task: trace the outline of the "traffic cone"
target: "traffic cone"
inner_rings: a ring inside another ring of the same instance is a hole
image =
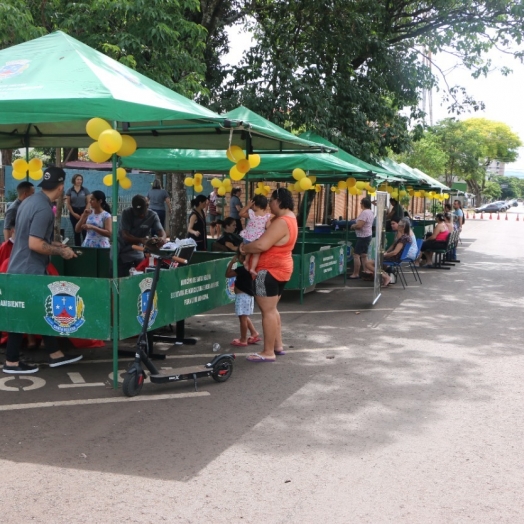
[[[492,213],[490,213],[490,215],[489,219],[492,220]]]
[[[473,214],[473,218],[475,221],[476,217],[476,215],[474,212]]]
[[[497,213],[497,220],[500,220],[500,213]]]
[[[506,212],[505,220],[507,221],[508,220],[508,216]]]
[[[519,221],[519,214],[517,214],[516,222],[517,221]]]
[[[481,214],[481,220],[483,220],[484,219],[483,212]]]

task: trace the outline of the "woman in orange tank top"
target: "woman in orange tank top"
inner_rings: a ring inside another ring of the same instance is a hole
[[[246,245],[242,244],[239,249],[242,254],[253,253],[261,253],[257,268],[257,275],[255,281],[255,299],[261,311],[264,336],[264,351],[247,356],[247,360],[254,362],[274,362],[277,355],[284,355],[281,331],[281,321],[277,306],[285,285],[290,278],[293,271],[293,265],[292,252],[298,236],[298,227],[296,217],[293,211],[294,204],[292,194],[284,187],[274,191],[269,201],[270,211],[275,217],[266,231],[259,239]]]

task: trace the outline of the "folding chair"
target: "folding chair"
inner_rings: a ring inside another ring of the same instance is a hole
[[[403,289],[406,289],[407,282],[402,268],[402,262],[408,260],[407,255],[411,246],[410,244],[406,244],[402,252],[401,257],[399,262],[391,261],[384,261],[384,266],[392,268],[392,272],[396,277],[402,283]]]

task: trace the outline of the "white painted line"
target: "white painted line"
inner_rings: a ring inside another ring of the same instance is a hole
[[[182,398],[188,398],[210,396],[210,392],[202,391],[201,392],[181,393],[145,396],[141,397],[134,397],[130,398],[124,397],[93,399],[76,400],[43,402],[24,404],[5,405],[0,407],[0,411],[11,411],[38,408],[59,407],[63,407],[81,405],[103,404],[129,402],[152,401],[177,399]]]
[[[106,385],[102,382],[97,382],[93,383],[89,383],[71,384],[59,384],[58,387],[60,389],[79,388],[84,387],[93,387],[104,386]]]
[[[374,308],[372,309],[344,309],[330,310],[308,311],[298,310],[300,311],[279,311],[280,315],[287,314],[320,314],[325,313],[330,314],[334,313],[357,312],[364,313],[364,312],[387,311],[394,311],[395,308]],[[238,316],[234,313],[219,313],[208,315],[209,314],[201,315],[196,315],[191,318],[198,317],[204,317],[208,318],[226,316]],[[260,312],[254,312],[253,315],[260,315]]]
[[[68,372],[67,374],[73,384],[85,384],[85,380],[83,378],[80,373],[74,372]]]

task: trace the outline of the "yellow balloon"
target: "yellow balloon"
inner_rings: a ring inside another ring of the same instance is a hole
[[[184,181],[184,185],[187,187],[193,187],[194,185],[194,179],[190,177],[186,177]]]
[[[256,154],[250,154],[248,158],[248,160],[250,168],[255,168],[259,166],[261,162],[261,158],[260,155]]]
[[[94,140],[98,140],[102,132],[111,129],[111,125],[106,121],[100,118],[92,118],[87,122],[86,127],[86,131],[89,136]]]
[[[393,191],[390,193],[390,197],[396,200],[398,200],[398,193],[397,191]]]
[[[220,196],[225,196],[226,192],[226,188],[222,186],[217,189],[217,194]]]
[[[108,186],[112,186],[113,180],[113,176],[112,174],[108,174],[104,176],[103,181],[104,185]]]
[[[402,190],[399,192],[399,196],[401,197],[405,197],[407,194],[408,193],[404,190]]]
[[[125,177],[121,179],[120,178],[119,183],[121,188],[125,190],[127,190],[131,188],[132,186],[132,182],[129,178]]]
[[[102,132],[99,137],[98,142],[100,149],[104,152],[109,154],[113,154],[117,152],[122,146],[123,141],[121,136],[119,132],[113,129],[109,129]]]
[[[222,182],[223,186],[227,189],[232,187],[231,179],[229,178],[224,178]]]
[[[362,190],[365,186],[365,182],[361,181],[357,181],[355,185],[356,188],[360,190],[361,188]]]
[[[43,177],[43,173],[42,169],[37,169],[39,170],[29,171],[29,178],[33,179],[34,180],[38,180],[42,178]]]
[[[420,197],[426,197],[426,192],[423,190],[422,190],[418,193],[420,193]]]
[[[101,163],[107,161],[111,155],[102,151],[99,146],[98,142],[94,142],[89,146],[88,151],[89,158],[96,163]]]
[[[300,168],[295,168],[292,173],[293,178],[297,181],[298,181],[303,178],[306,177],[306,173]]]
[[[195,181],[202,181],[203,177],[202,173],[195,173],[193,177]]]
[[[299,182],[300,188],[303,190],[307,190],[311,188],[312,186],[311,180],[309,178],[305,177],[304,177],[299,180]]]
[[[302,191],[301,190],[300,183],[300,181],[296,181],[298,182],[295,182],[294,186],[294,190],[298,192]]]
[[[236,167],[236,168],[240,173],[245,174],[249,171],[250,167],[249,161],[245,159],[242,159],[237,162]]]
[[[270,192],[271,190],[270,186],[264,186],[263,189],[266,193]]]
[[[43,165],[43,163],[41,159],[37,158],[34,158],[29,161],[28,165],[28,169],[30,172],[33,171],[38,171],[42,169]]]
[[[221,180],[217,178],[213,178],[210,183],[211,183],[211,186],[215,188],[219,188],[222,184]]]
[[[259,195],[263,193],[263,191],[260,187],[256,187],[254,193],[257,195]]]
[[[13,178],[16,180],[21,180],[26,178],[26,176],[25,172],[21,172],[14,170],[13,169],[12,174]]]
[[[348,189],[348,190],[351,195],[357,195],[358,193],[358,189],[355,187],[357,186],[353,186]]]
[[[28,164],[25,160],[21,159],[16,159],[12,164],[13,170],[19,172],[23,172],[25,177],[25,173],[29,168]]]
[[[310,175],[309,177],[308,175],[309,180],[311,181],[314,186],[315,182],[316,184],[317,178],[318,177]]]
[[[117,176],[117,180],[121,180],[127,176],[127,172],[126,172],[125,168],[120,167],[116,169]]]
[[[316,184],[315,187],[315,192],[317,192],[317,193],[321,191],[321,186],[320,184]]]
[[[246,175],[243,173],[239,172],[237,167],[236,166],[232,166],[229,172],[229,174],[231,178],[231,180],[235,181],[239,181]]]
[[[415,197],[420,198],[421,196],[421,192],[419,191],[415,191],[414,194]]]
[[[409,188],[408,193],[410,196],[414,196],[414,190],[412,189],[410,189]]]
[[[355,186],[357,182],[355,178],[351,177],[347,179],[346,182],[347,187],[350,188]]]
[[[330,191],[332,192],[336,192],[336,191],[338,188],[334,186],[331,186]]]
[[[345,181],[339,181],[337,185],[337,188],[340,190],[345,190],[347,187],[347,185]]]
[[[132,136],[126,135],[121,135],[122,141],[122,145],[118,151],[116,152],[118,156],[123,157],[129,156],[133,154],[137,149],[137,145],[136,141]]]
[[[199,184],[194,186],[194,191],[197,193],[201,193],[203,190],[203,186]]]
[[[226,155],[228,159],[232,162],[236,163],[240,160],[245,158],[245,156],[244,152],[239,146],[233,145],[226,151]]]

